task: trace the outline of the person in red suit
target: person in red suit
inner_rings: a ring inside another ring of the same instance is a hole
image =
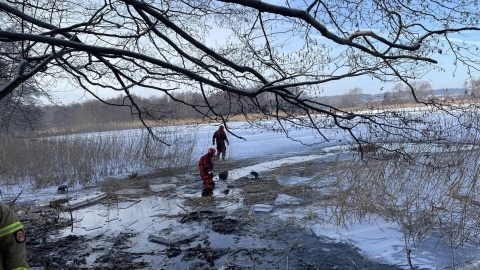
[[[216,186],[213,180],[213,172],[214,164],[212,161],[212,157],[215,155],[216,151],[214,148],[209,148],[207,154],[203,155],[200,159],[198,163],[198,167],[200,175],[201,178],[204,185],[205,186],[212,187]]]
[[[229,144],[229,143],[228,139],[224,130],[224,126],[222,125],[220,125],[218,130],[214,132],[212,139],[212,142],[214,146],[216,143],[217,151],[217,157],[220,158],[220,153],[222,156],[222,160],[226,159],[225,158],[226,152],[226,147],[225,142],[228,146]]]

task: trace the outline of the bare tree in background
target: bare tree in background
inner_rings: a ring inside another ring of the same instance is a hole
[[[477,99],[479,99],[480,97],[480,78],[472,78],[469,80],[465,81],[465,82],[463,86],[466,95],[470,96],[470,98]]]
[[[433,94],[433,89],[430,83],[429,82],[421,81],[414,81],[416,82],[412,82],[411,87],[418,93],[417,96],[420,100],[425,101],[427,101],[433,97],[434,93]]]
[[[357,87],[350,89],[343,95],[342,100],[342,107],[347,108],[352,108],[360,106],[358,105],[362,105],[364,104],[360,104],[360,100],[362,93],[363,95],[363,91],[361,88]]]
[[[465,42],[455,42],[461,33],[474,35],[478,29],[479,1],[389,1],[286,1],[279,5],[255,0],[219,0],[148,1],[130,0],[91,1],[0,1],[0,42],[19,44],[14,54],[2,52],[2,57],[17,67],[16,74],[0,86],[0,99],[19,89],[28,79],[35,78],[42,89],[52,89],[55,84],[68,83],[94,95],[94,88],[122,93],[129,102],[111,105],[129,106],[141,116],[146,112],[139,106],[132,95],[138,88],[155,90],[202,113],[208,119],[227,123],[232,115],[221,113],[220,108],[239,108],[248,121],[252,106],[267,119],[277,119],[277,125],[263,127],[275,128],[288,134],[288,125],[297,125],[314,129],[318,135],[320,143],[332,140],[323,130],[335,126],[345,132],[358,144],[372,143],[371,138],[355,134],[355,129],[385,127],[381,132],[417,140],[421,131],[405,127],[411,116],[388,111],[380,113],[345,111],[318,96],[326,83],[365,77],[382,82],[400,82],[406,85],[414,101],[427,103],[418,99],[414,88],[410,83],[432,70],[446,70],[446,76],[453,76],[455,65],[465,65],[471,72],[479,69],[478,47]],[[194,91],[203,95],[204,103],[193,102],[173,93],[185,90]],[[441,54],[455,57],[455,63],[450,67],[436,65]],[[209,99],[223,92],[224,99]],[[260,97],[268,97],[268,101],[259,102]]]

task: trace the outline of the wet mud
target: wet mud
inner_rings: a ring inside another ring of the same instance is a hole
[[[27,230],[28,263],[37,269],[205,269],[213,270],[260,269],[404,269],[405,266],[386,265],[368,260],[359,250],[347,243],[339,243],[327,238],[320,238],[298,223],[283,221],[274,217],[267,212],[251,212],[250,208],[253,204],[266,203],[272,204],[278,194],[287,194],[308,202],[315,195],[312,190],[301,186],[289,187],[279,185],[274,176],[263,173],[258,179],[246,177],[232,183],[219,182],[215,190],[209,190],[206,197],[203,193],[201,184],[187,181],[177,184],[185,194],[193,190],[191,196],[181,200],[184,204],[174,211],[177,201],[167,206],[158,206],[152,202],[167,198],[173,200],[178,196],[167,191],[154,194],[147,192],[125,196],[113,196],[111,192],[107,197],[94,203],[94,206],[108,207],[112,213],[105,214],[89,205],[75,211],[83,211],[85,217],[92,212],[96,218],[104,217],[104,223],[86,226],[78,233],[78,227],[83,221],[73,213],[55,206],[35,207],[25,206],[20,217]],[[141,210],[152,210],[141,217],[135,217],[133,221],[111,214],[116,211],[132,209],[139,206]],[[242,207],[227,212],[220,206],[238,201],[241,195]],[[182,238],[167,238],[169,231],[176,232],[183,230],[188,233]],[[149,230],[164,233],[155,236],[149,235]],[[163,214],[151,214],[160,209],[167,212]],[[142,218],[147,225],[143,227],[138,225]],[[314,165],[307,164],[311,170],[314,174]],[[305,165],[302,174],[308,175]],[[291,171],[295,169],[282,168]]]

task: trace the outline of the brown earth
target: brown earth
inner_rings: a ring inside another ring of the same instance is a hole
[[[203,242],[185,249],[174,246],[167,247],[158,254],[135,253],[127,250],[129,241],[133,234],[122,233],[113,239],[105,239],[111,243],[112,248],[93,263],[87,264],[89,242],[95,241],[94,237],[89,240],[79,236],[54,237],[60,229],[73,226],[73,220],[60,219],[60,209],[31,207],[20,210],[19,218],[27,229],[27,237],[28,262],[31,267],[44,267],[38,269],[153,269],[148,262],[138,259],[150,256],[158,258],[160,254],[171,262],[182,256],[176,268],[160,268],[164,269],[178,269],[192,261],[188,269],[217,269],[212,266],[216,260],[230,260],[225,269],[281,269],[282,261],[287,259],[288,263],[297,265],[296,269],[357,269],[356,265],[369,265],[367,261],[352,247],[342,244],[329,245],[327,249],[340,253],[348,251],[349,256],[343,255],[341,259],[331,255],[319,261],[317,255],[319,244],[309,233],[303,233],[291,223],[286,223],[259,218],[253,219],[246,214],[247,210],[241,211],[235,219],[223,219],[218,222],[218,217],[209,217],[207,213],[198,213],[198,218],[211,219],[211,227],[216,231],[233,234],[239,239],[252,236],[277,242],[278,248],[269,250],[239,249],[232,250],[213,249]],[[250,179],[246,177],[239,179],[228,186],[228,188],[241,188],[246,210],[250,205],[271,202],[280,194],[285,194],[299,198],[305,201],[320,201],[331,204],[331,198],[326,195],[319,198],[317,190],[324,187],[314,189],[300,186],[288,187],[277,184],[276,175],[293,175],[305,177],[335,177],[342,165],[335,161],[319,163],[315,161],[287,165],[268,172],[262,172],[259,180]],[[98,203],[108,203],[116,200],[112,193],[116,190],[128,188],[147,188],[149,179],[154,175],[140,175],[133,181],[121,181],[122,185],[105,182],[100,185],[110,196]],[[186,205],[207,207],[215,204],[224,199],[213,196],[199,197],[187,199]],[[232,161],[216,162],[216,171],[222,171],[232,166]],[[244,161],[240,166],[235,162],[238,167],[250,166],[253,161]],[[342,260],[347,267],[334,267]],[[270,268],[271,261],[277,262],[277,268]],[[194,217],[185,212],[187,220]],[[310,256],[305,250],[315,253]],[[148,191],[141,196],[149,196]],[[240,262],[247,262],[243,266]],[[374,269],[385,269],[381,267]],[[307,248],[305,243],[309,243]]]

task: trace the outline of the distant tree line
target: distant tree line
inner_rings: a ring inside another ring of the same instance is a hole
[[[377,94],[365,94],[362,88],[357,87],[349,89],[343,94],[334,96],[320,97],[325,101],[337,107],[345,109],[374,108],[376,109],[393,105],[403,105],[418,104],[413,96],[409,87],[399,83],[394,86],[391,90],[381,92]],[[480,78],[476,79],[470,79],[465,81],[462,88],[446,89],[433,89],[430,83],[425,81],[415,81],[411,83],[414,89],[417,100],[421,102],[460,102],[458,101],[475,102],[480,98]]]
[[[27,85],[21,95],[10,95],[8,99],[1,100],[1,114],[0,131],[5,132],[21,132],[32,131],[39,132],[66,133],[115,129],[140,127],[138,113],[127,98],[117,97],[100,101],[96,99],[83,102],[64,105],[55,105],[39,106],[36,98],[40,95],[33,85]],[[146,97],[136,96],[137,104],[143,114],[143,118],[153,125],[160,125],[193,122],[197,123],[203,119],[209,119],[205,115],[211,116],[210,120],[216,116],[209,111],[212,105],[219,109],[223,117],[228,118],[237,115],[274,114],[279,102],[272,93],[264,93],[253,99],[225,92],[210,93],[207,98],[200,93],[186,91],[170,95]],[[415,100],[409,92],[409,88],[398,84],[389,91],[373,95],[363,93],[363,89],[357,87],[347,90],[343,95],[329,96],[317,96],[316,99],[326,101],[340,108],[380,108],[384,106],[414,104]],[[448,95],[438,95],[438,90],[433,90],[429,82],[413,82],[418,99],[423,100],[444,98]],[[455,94],[455,98],[462,99],[480,97],[480,79],[466,81],[463,87],[463,92]],[[286,102],[281,102],[282,110],[293,114],[301,113],[296,106]],[[0,74],[5,73],[5,66],[0,66]],[[197,104],[193,108],[190,104]]]
[[[111,129],[135,127],[141,126],[137,112],[129,100],[120,96],[115,98],[100,100],[89,100],[84,102],[65,105],[54,105],[40,106],[34,102],[21,105],[30,111],[23,110],[22,114],[25,121],[30,120],[36,125],[24,125],[22,121],[13,121],[7,125],[2,126],[2,131],[17,132],[33,131],[37,132],[44,131],[56,133],[67,133],[89,131],[98,131]],[[272,114],[274,109],[278,105],[278,101],[273,100],[273,95],[266,92],[255,99],[246,98],[230,93],[223,92],[211,93],[207,98],[198,93],[187,91],[179,94],[147,97],[135,96],[137,106],[141,109],[142,117],[152,125],[162,125],[189,122],[199,122],[207,115],[216,118],[210,110],[210,105],[220,109],[223,116],[228,117],[237,115],[263,113]],[[283,109],[293,113],[298,109],[287,102],[282,102]],[[195,108],[187,104],[196,104]],[[231,102],[232,98],[236,102]]]

